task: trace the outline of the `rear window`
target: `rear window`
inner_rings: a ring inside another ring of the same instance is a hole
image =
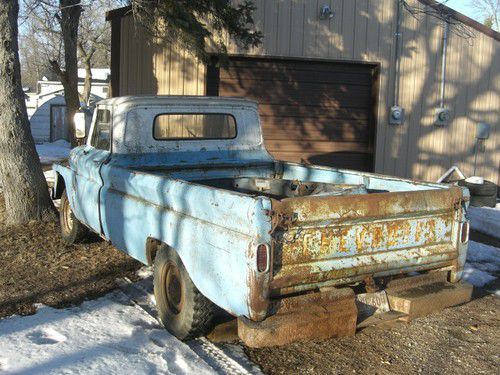
[[[236,137],[237,131],[236,121],[232,115],[228,114],[218,114],[210,113],[208,114],[161,114],[155,117],[153,131],[153,135],[156,140],[180,140],[225,139],[232,139]]]

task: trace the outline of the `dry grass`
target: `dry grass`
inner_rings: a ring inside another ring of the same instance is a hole
[[[62,307],[77,304],[84,300],[98,297],[116,288],[116,278],[125,276],[132,277],[141,264],[130,257],[120,252],[107,243],[96,237],[91,239],[87,243],[74,246],[67,245],[61,240],[59,223],[54,222],[46,223],[34,222],[21,226],[5,226],[5,210],[3,198],[0,194],[0,317],[16,314],[29,314],[35,312],[34,303],[41,303],[54,307]]]

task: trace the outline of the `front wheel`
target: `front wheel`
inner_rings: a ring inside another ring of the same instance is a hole
[[[67,195],[66,189],[64,190],[61,197],[60,206],[60,216],[61,234],[63,239],[66,243],[71,245],[82,242],[89,234],[89,229],[81,223],[78,220],[74,215],[71,209]]]
[[[208,333],[213,326],[214,319],[216,310],[216,306],[204,296],[200,292],[193,283],[189,275],[176,251],[165,246],[158,251],[154,262],[154,293],[159,314],[160,320],[168,331],[181,340],[188,340]]]

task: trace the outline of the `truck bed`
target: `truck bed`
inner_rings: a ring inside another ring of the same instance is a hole
[[[435,269],[454,269],[459,259],[459,235],[465,202],[461,188],[439,184],[419,182],[367,173],[339,170],[331,168],[282,163],[270,171],[263,167],[248,168],[242,173],[238,170],[204,170],[206,179],[191,181],[193,183],[243,194],[253,197],[265,197],[271,199],[272,231],[272,264],[270,288],[271,295],[278,296],[316,289],[320,287],[351,283],[370,277],[388,276]]]
[[[282,176],[290,179],[276,179],[242,178],[202,181],[211,185],[252,194],[262,194],[272,198],[273,230],[271,295],[275,297],[330,286],[356,282],[368,277],[388,276],[435,269],[453,269],[457,264],[459,256],[459,236],[463,205],[463,193],[460,188],[429,183],[420,183],[384,176],[325,168],[284,164]],[[307,181],[299,180],[306,175]]]

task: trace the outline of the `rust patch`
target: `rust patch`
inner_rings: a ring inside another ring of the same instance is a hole
[[[272,292],[284,288],[293,292],[294,286],[312,285],[337,280],[348,281],[376,273],[408,268],[433,269],[448,266],[457,256],[452,237],[456,214],[454,203],[462,194],[462,189],[451,187],[451,189],[373,194],[350,196],[312,196],[272,201],[272,234],[274,249]],[[378,253],[415,248],[427,247],[429,256],[435,256],[434,260],[416,259],[409,253],[401,251],[398,259],[389,264]],[[339,268],[330,270],[324,261],[336,259],[350,261],[358,256],[356,266]]]
[[[430,212],[449,211],[454,209],[454,205],[461,197],[461,188],[450,187],[450,189],[387,193],[379,193],[351,196],[314,196],[290,198],[279,201],[273,201],[273,210],[283,217],[291,217],[296,214],[295,223],[299,224],[305,221],[323,220],[327,219],[336,220],[382,217],[386,217],[416,212]]]

